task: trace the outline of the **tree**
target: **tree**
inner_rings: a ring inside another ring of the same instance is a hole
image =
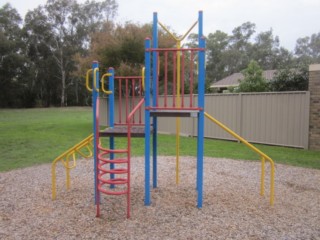
[[[312,64],[310,63],[319,63],[320,61],[320,32],[316,34],[313,34],[309,37],[299,38],[296,43],[295,51],[295,55],[297,56],[299,62]]]
[[[250,40],[255,32],[255,23],[247,22],[233,29],[232,33],[233,34],[229,35],[221,31],[217,31],[214,33],[208,35],[207,44],[207,67],[206,69],[208,73],[207,76],[210,82],[214,82],[219,80],[229,75],[240,71],[245,68],[248,64],[250,59],[252,59],[252,53],[253,45]]]
[[[273,69],[279,69],[283,68],[287,66],[292,66],[294,63],[294,58],[293,53],[283,47],[279,47],[281,48],[277,49],[275,54],[273,57],[274,66],[273,68],[269,68],[270,70]],[[265,69],[267,69],[266,67]]]
[[[10,4],[5,4],[0,10],[0,83],[1,87],[0,102],[0,107],[23,107],[24,86],[21,82],[24,72],[24,63],[26,60],[23,51],[24,45],[21,39],[21,29],[20,27],[22,20],[16,9],[12,8]]]
[[[210,33],[207,38],[207,67],[206,65],[207,73],[207,78],[212,81],[215,82],[221,79],[225,76],[226,58],[226,52],[228,48],[229,44],[229,35],[221,31],[216,31],[214,34]]]
[[[90,41],[90,37],[92,33],[101,29],[102,24],[105,20],[109,21],[115,16],[117,9],[117,5],[115,0],[106,0],[102,2],[88,1],[83,4],[79,4],[74,0],[48,0],[44,7],[39,7],[32,12],[29,12],[26,18],[26,27],[25,25],[27,39],[33,39],[33,46],[45,46],[50,53],[58,70],[54,76],[61,81],[58,87],[60,90],[60,106],[66,105],[66,92],[70,86],[79,86],[73,82],[77,80],[72,76],[72,72],[76,70],[77,63],[73,61],[78,58],[73,57],[78,53],[85,56]],[[39,29],[44,29],[44,32]]]
[[[268,90],[268,85],[266,81],[263,77],[263,71],[259,65],[256,61],[252,60],[249,64],[247,68],[242,71],[244,78],[240,83],[239,86],[239,92],[263,92]]]
[[[103,68],[115,67],[117,75],[140,75],[142,66],[144,65],[144,56],[145,50],[144,45],[144,41],[147,36],[151,36],[152,32],[152,28],[150,24],[140,25],[128,22],[123,25],[115,25],[111,23],[106,23],[102,31],[98,32],[93,35],[90,54],[88,58],[91,60],[98,60]],[[170,47],[175,47],[175,41],[171,39],[168,34],[160,30],[159,33],[159,48]],[[160,61],[160,69],[163,69],[163,61]]]
[[[288,67],[277,71],[273,81],[270,82],[270,89],[273,91],[307,91],[308,89],[309,74],[308,69],[308,65],[300,65],[295,68],[292,68]]]
[[[256,38],[255,40],[256,40],[253,46],[252,53],[252,58],[256,60],[261,67],[262,65],[264,69],[275,69],[277,64],[275,63],[276,58],[275,58],[278,52],[279,48],[279,39],[277,36],[273,38],[272,28],[271,30],[264,32],[259,33]]]
[[[225,55],[226,59],[226,70],[229,74],[241,71],[243,69],[249,64],[251,58],[250,54],[252,53],[252,44],[250,40],[255,32],[255,24],[250,22],[247,22],[238,27],[233,30],[229,40],[229,46],[228,50]]]

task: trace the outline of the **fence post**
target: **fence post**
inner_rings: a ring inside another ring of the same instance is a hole
[[[242,111],[243,113],[242,98],[242,93],[239,93],[238,96],[237,117],[238,118],[237,121],[237,125],[236,125],[238,129],[237,129],[240,136],[244,135],[243,134],[242,132],[243,126],[242,115],[243,117]],[[239,141],[238,141],[239,143],[241,142]]]
[[[320,149],[320,64],[314,64],[309,66],[309,81],[310,103],[310,112],[309,116],[310,120],[309,125],[309,149],[317,150]]]

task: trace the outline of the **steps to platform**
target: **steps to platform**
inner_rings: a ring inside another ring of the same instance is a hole
[[[127,213],[129,218],[130,186],[130,166],[129,149],[108,149],[104,148],[100,145],[98,145],[98,156],[97,154],[98,164],[97,166],[98,170],[98,176],[97,174],[98,181],[97,186],[98,194],[102,193],[108,195],[126,195],[128,203],[128,211]],[[100,216],[100,201],[97,201],[97,216]],[[116,156],[112,159],[110,158],[111,154]]]

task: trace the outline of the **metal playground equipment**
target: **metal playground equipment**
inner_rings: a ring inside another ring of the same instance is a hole
[[[197,20],[187,32],[180,38],[171,33],[159,20],[156,12],[153,16],[153,33],[152,40],[148,38],[145,41],[145,68],[140,76],[116,76],[112,68],[100,78],[100,70],[97,62],[93,62],[92,69],[88,70],[86,80],[87,89],[92,92],[93,106],[93,135],[78,144],[57,158],[52,164],[52,198],[56,197],[55,177],[55,164],[66,156],[67,160],[64,164],[68,176],[70,169],[68,162],[69,156],[73,156],[75,166],[75,152],[93,142],[94,170],[94,181],[96,212],[96,216],[100,217],[101,194],[112,195],[126,195],[127,201],[127,217],[130,218],[130,181],[131,137],[141,137],[145,139],[145,166],[144,170],[145,182],[144,186],[145,192],[144,204],[148,206],[151,202],[151,186],[157,188],[157,152],[158,117],[176,117],[176,183],[179,184],[180,117],[193,117],[197,119],[197,166],[196,175],[197,207],[202,209],[203,197],[204,117],[206,117],[261,156],[261,187],[260,194],[264,196],[265,161],[269,162],[271,167],[270,186],[270,204],[274,205],[274,163],[272,159],[210,115],[204,111],[205,107],[205,39],[203,35],[203,14],[200,10]],[[176,41],[176,48],[158,48],[158,25]],[[100,130],[100,115],[99,108],[101,95],[107,95],[108,125],[106,129]],[[198,46],[194,48],[182,48],[181,43],[198,24]],[[115,140],[119,136],[127,139],[127,146],[120,149],[115,147]],[[101,138],[109,137],[109,147],[102,146]],[[198,91],[197,104],[194,105],[194,93],[196,86]],[[117,116],[115,116],[115,107],[119,107]],[[67,186],[70,186],[70,178],[67,177]],[[106,91],[105,82],[107,77],[108,88]],[[92,76],[92,84],[90,84],[90,76]],[[160,91],[160,81],[163,85]],[[151,150],[151,139],[152,141],[152,153]]]

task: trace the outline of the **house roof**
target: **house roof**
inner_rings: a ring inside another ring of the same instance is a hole
[[[243,80],[244,78],[243,74],[241,73],[235,73],[218,81],[212,84],[211,84],[210,88],[225,88],[229,87],[234,86],[234,87],[239,85],[239,81]],[[271,81],[273,78],[277,70],[265,70],[267,71],[263,71],[263,76],[267,81]]]

